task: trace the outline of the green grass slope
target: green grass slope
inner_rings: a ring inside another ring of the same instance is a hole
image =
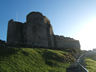
[[[88,72],[96,72],[96,52],[94,51],[89,51],[86,56],[85,58],[85,62],[86,66],[85,64],[86,68],[90,71]]]
[[[96,72],[96,61],[92,59],[88,58],[85,59],[86,64],[86,68],[87,68],[89,72]]]
[[[66,72],[66,68],[69,67],[70,63],[74,61],[74,58],[70,53],[58,50],[45,49],[39,48],[0,48],[0,72]]]

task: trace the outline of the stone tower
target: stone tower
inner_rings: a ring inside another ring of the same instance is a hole
[[[23,44],[23,38],[24,40],[23,35],[23,28],[24,24],[22,23],[11,20],[8,22],[8,26],[7,39],[7,43],[11,45],[19,45]]]
[[[41,13],[37,12],[32,12],[28,14],[26,18],[26,22],[24,23],[16,22],[12,20],[9,21],[8,26],[8,30],[7,41],[10,45],[12,43],[18,45],[16,44],[20,45],[24,45],[32,47],[46,47],[50,48],[54,47],[54,39],[53,35],[54,35],[51,24],[50,23],[50,22],[47,17],[43,16]]]
[[[38,12],[32,12],[28,14],[27,17],[25,27],[24,29],[26,34],[25,33],[25,37],[26,41],[25,41],[27,45],[31,45],[37,47],[37,46],[40,47],[49,47],[48,44],[48,38],[49,40],[48,35],[49,33],[50,35],[51,31],[52,30],[48,31],[50,28],[51,27],[47,24],[50,24],[49,20],[44,16],[40,13]],[[53,34],[53,31],[52,32]]]

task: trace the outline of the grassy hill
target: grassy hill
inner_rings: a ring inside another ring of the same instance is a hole
[[[85,59],[86,67],[87,68],[89,72],[96,72],[96,52],[92,51],[93,52],[89,52],[89,53],[86,57]]]
[[[12,48],[8,47],[10,48],[6,47],[8,48],[0,48],[0,72],[66,72],[66,68],[68,68],[70,64],[74,61],[74,57],[69,53],[64,51],[56,50],[47,49],[39,48]]]
[[[86,63],[86,68],[87,68],[89,72],[96,72],[96,60],[94,60],[90,58],[87,58],[85,59]]]

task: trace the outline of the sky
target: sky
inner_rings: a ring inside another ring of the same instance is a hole
[[[83,50],[89,50],[95,48],[96,48],[96,31],[95,33],[96,29],[96,0],[0,0],[0,39],[2,40],[6,40],[7,36],[7,30],[8,22],[10,19],[14,19],[15,21],[26,22],[26,15],[31,12],[34,11],[38,11],[40,12],[47,17],[50,21],[53,27],[54,34],[58,35],[62,35],[66,37],[70,37],[76,39],[80,41],[82,51]]]

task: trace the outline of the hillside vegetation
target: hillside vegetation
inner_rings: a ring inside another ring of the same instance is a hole
[[[75,60],[73,56],[69,53],[64,51],[56,50],[47,49],[39,48],[12,48],[8,47],[10,48],[6,47],[8,48],[0,48],[0,72],[66,72],[66,68],[68,68],[71,63]]]
[[[94,52],[89,52],[86,57],[85,59],[86,67],[87,68],[89,72],[96,72],[96,52],[92,51]]]
[[[86,60],[85,58],[86,64],[86,68],[87,68],[89,72],[96,72],[96,61],[92,59],[88,58]]]

